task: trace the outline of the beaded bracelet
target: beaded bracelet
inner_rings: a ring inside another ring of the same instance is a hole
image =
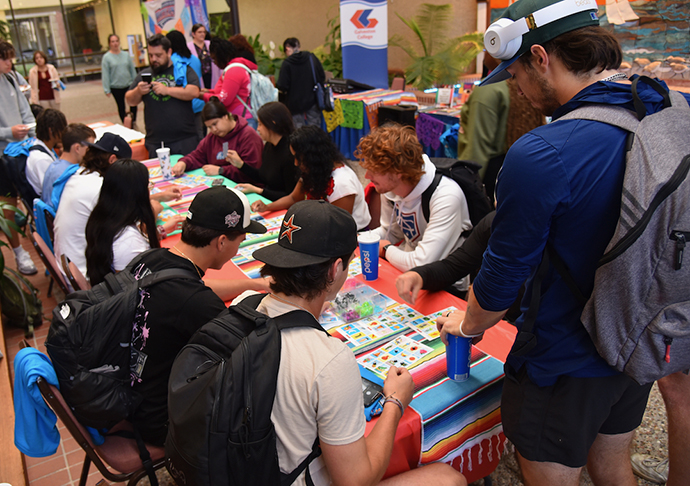
[[[462,329],[462,326],[464,322],[464,318],[463,321],[461,321],[459,328],[459,335],[462,337],[471,339],[477,337],[481,336],[484,333],[482,332],[477,334],[473,334],[469,335],[464,333]]]
[[[392,395],[387,396],[389,397],[385,397],[383,404],[384,405],[389,402],[395,403],[399,408],[401,412],[401,418],[404,413],[404,408],[402,402],[397,398]]]

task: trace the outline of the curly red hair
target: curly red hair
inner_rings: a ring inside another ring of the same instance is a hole
[[[365,169],[377,173],[394,173],[402,175],[402,181],[416,185],[422,177],[424,162],[422,157],[423,149],[417,138],[416,133],[413,127],[396,124],[387,124],[377,128],[361,139],[354,154],[360,161],[360,165]]]

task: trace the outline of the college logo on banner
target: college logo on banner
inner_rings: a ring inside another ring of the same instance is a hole
[[[370,49],[386,49],[388,40],[387,23],[387,3],[373,4],[368,2],[353,0],[351,1],[345,0],[340,3],[341,15],[341,39],[343,47],[350,46],[358,46]]]

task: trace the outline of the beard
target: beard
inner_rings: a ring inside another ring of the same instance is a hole
[[[164,64],[155,64],[151,63],[152,72],[155,74],[159,74],[163,72],[168,67],[167,62],[164,66]]]
[[[551,117],[555,111],[562,105],[558,100],[556,91],[550,83],[529,64],[525,64],[525,71],[528,75],[530,81],[533,85],[533,92],[537,93],[527,98],[531,104],[545,116]]]

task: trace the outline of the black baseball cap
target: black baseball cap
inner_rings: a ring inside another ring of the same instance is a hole
[[[131,158],[132,154],[132,150],[130,146],[123,138],[118,135],[107,132],[102,135],[100,139],[94,143],[85,142],[89,146],[108,153],[114,154],[119,158]]]
[[[250,205],[246,195],[234,189],[223,186],[216,186],[204,190],[197,195],[191,203],[187,217],[188,222],[197,226],[222,232],[266,233],[266,228],[259,223],[250,219]]]
[[[307,200],[294,203],[287,212],[282,223],[278,242],[255,251],[252,256],[257,260],[279,268],[296,268],[325,262],[332,258],[339,257],[352,254],[357,246],[357,226],[350,213],[323,200]]]
[[[528,32],[522,35],[521,44],[516,54],[508,60],[504,60],[479,84],[482,86],[509,79],[512,75],[505,70],[512,65],[517,59],[529,50],[535,44],[541,45],[565,33],[587,26],[596,26],[600,24],[597,14],[598,7],[595,0],[575,0],[584,6],[591,5],[591,9],[575,13],[538,27],[531,28]],[[564,0],[519,0],[507,7],[501,18],[506,18],[514,21],[524,18],[530,18],[532,14],[540,10],[563,1]]]

